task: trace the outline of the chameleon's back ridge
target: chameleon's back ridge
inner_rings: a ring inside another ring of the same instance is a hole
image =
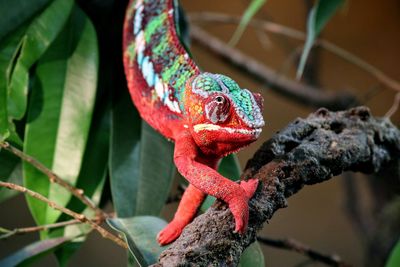
[[[170,119],[179,119],[184,111],[182,98],[186,82],[193,76],[199,74],[199,70],[185,49],[180,43],[175,22],[176,11],[173,0],[131,0],[127,12],[124,28],[124,35],[123,46],[125,71],[131,96],[142,117],[152,126],[172,140],[171,132],[159,126],[160,120],[159,112],[164,113]]]

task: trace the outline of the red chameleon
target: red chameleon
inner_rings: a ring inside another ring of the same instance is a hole
[[[235,232],[243,233],[246,229],[249,215],[248,202],[258,186],[257,180],[253,179],[236,183],[220,175],[216,170],[221,158],[246,146],[258,138],[264,125],[262,114],[262,97],[238,86],[236,82],[224,75],[201,72],[179,40],[179,30],[176,23],[177,5],[173,0],[131,0],[125,17],[123,44],[125,73],[132,99],[142,118],[165,137],[175,142],[174,161],[178,170],[190,183],[183,196],[174,218],[158,235],[158,242],[162,245],[170,243],[180,236],[183,229],[193,218],[206,195],[211,195],[226,202],[235,219]]]

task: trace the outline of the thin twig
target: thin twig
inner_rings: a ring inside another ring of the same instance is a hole
[[[400,91],[400,82],[390,77],[376,67],[350,52],[324,39],[317,39],[314,44],[314,46],[319,46],[365,71],[373,76],[388,87],[396,91]],[[249,26],[277,34],[282,35],[301,41],[306,41],[306,33],[274,22],[256,19],[250,20]],[[191,21],[198,22],[208,22],[231,23],[238,24],[241,18],[237,16],[233,16],[219,13],[202,12],[200,13],[192,13],[189,17]]]
[[[7,150],[23,160],[29,163],[44,174],[49,178],[50,182],[55,183],[61,186],[67,190],[73,195],[83,202],[87,206],[96,212],[97,215],[102,217],[107,218],[107,214],[96,206],[89,197],[85,195],[83,190],[75,187],[65,181],[52,171],[34,158],[24,153],[24,152],[13,146],[7,142],[0,142],[0,147],[1,147]]]
[[[278,75],[277,72],[269,68],[263,64],[257,61],[253,58],[243,54],[242,52],[237,49],[230,47],[225,43],[196,26],[191,26],[191,35],[194,41],[208,49],[217,55],[223,58],[253,77],[258,80],[266,84],[277,92],[291,98],[296,101],[308,105],[319,107],[323,106],[324,107],[335,110],[346,108],[354,105],[358,102],[355,97],[347,92],[332,93],[301,83],[294,81],[282,76]]]
[[[400,100],[400,92],[398,92],[395,96],[395,98],[392,106],[385,115],[384,117],[387,118],[391,118],[395,113],[398,109],[399,108]]]
[[[304,255],[316,261],[324,263],[331,266],[342,266],[340,267],[351,266],[343,262],[339,256],[335,254],[333,255],[329,255],[321,253],[295,240],[290,238],[284,239],[272,239],[270,238],[257,236],[257,240],[263,244],[274,247],[284,249],[295,251]]]
[[[111,233],[102,227],[92,220],[88,218],[83,214],[80,214],[73,211],[64,207],[58,205],[42,195],[38,193],[16,184],[4,182],[0,182],[0,187],[3,187],[21,192],[27,194],[32,197],[48,204],[52,208],[62,212],[72,217],[81,222],[90,225],[94,229],[100,233],[103,237],[108,239],[114,242],[123,248],[127,249],[127,244],[123,240],[116,236]]]
[[[6,233],[2,235],[0,235],[0,239],[5,239],[10,237],[14,235],[21,234],[36,232],[46,230],[63,227],[65,226],[83,223],[81,221],[77,219],[72,219],[74,220],[65,221],[52,224],[43,225],[31,227],[20,228],[16,228],[12,230],[9,230],[2,228],[2,232]]]

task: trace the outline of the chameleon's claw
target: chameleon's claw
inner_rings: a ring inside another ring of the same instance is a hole
[[[246,231],[248,223],[249,215],[248,201],[253,195],[257,189],[258,181],[257,179],[251,179],[247,181],[241,181],[240,185],[243,190],[243,193],[237,195],[229,201],[228,205],[234,217],[235,221],[235,228],[234,232],[242,234]]]
[[[162,230],[158,233],[157,238],[158,243],[163,246],[173,242],[175,240],[179,237],[182,231],[185,226],[181,223],[173,220]]]

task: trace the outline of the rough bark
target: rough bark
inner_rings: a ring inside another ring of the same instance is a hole
[[[369,110],[363,106],[342,112],[330,112],[325,109],[320,109],[305,119],[297,119],[262,145],[247,165],[241,179],[256,178],[260,180],[260,185],[255,195],[249,203],[250,209],[250,217],[248,231],[243,235],[233,233],[234,225],[232,215],[223,202],[217,202],[206,213],[198,217],[189,225],[185,228],[181,236],[166,250],[162,253],[156,266],[236,266],[244,249],[255,240],[257,230],[272,217],[275,211],[287,205],[286,198],[296,193],[305,185],[311,185],[325,181],[347,170],[368,173],[377,172],[388,166],[398,169],[400,150],[400,131],[388,121],[372,117]]]

